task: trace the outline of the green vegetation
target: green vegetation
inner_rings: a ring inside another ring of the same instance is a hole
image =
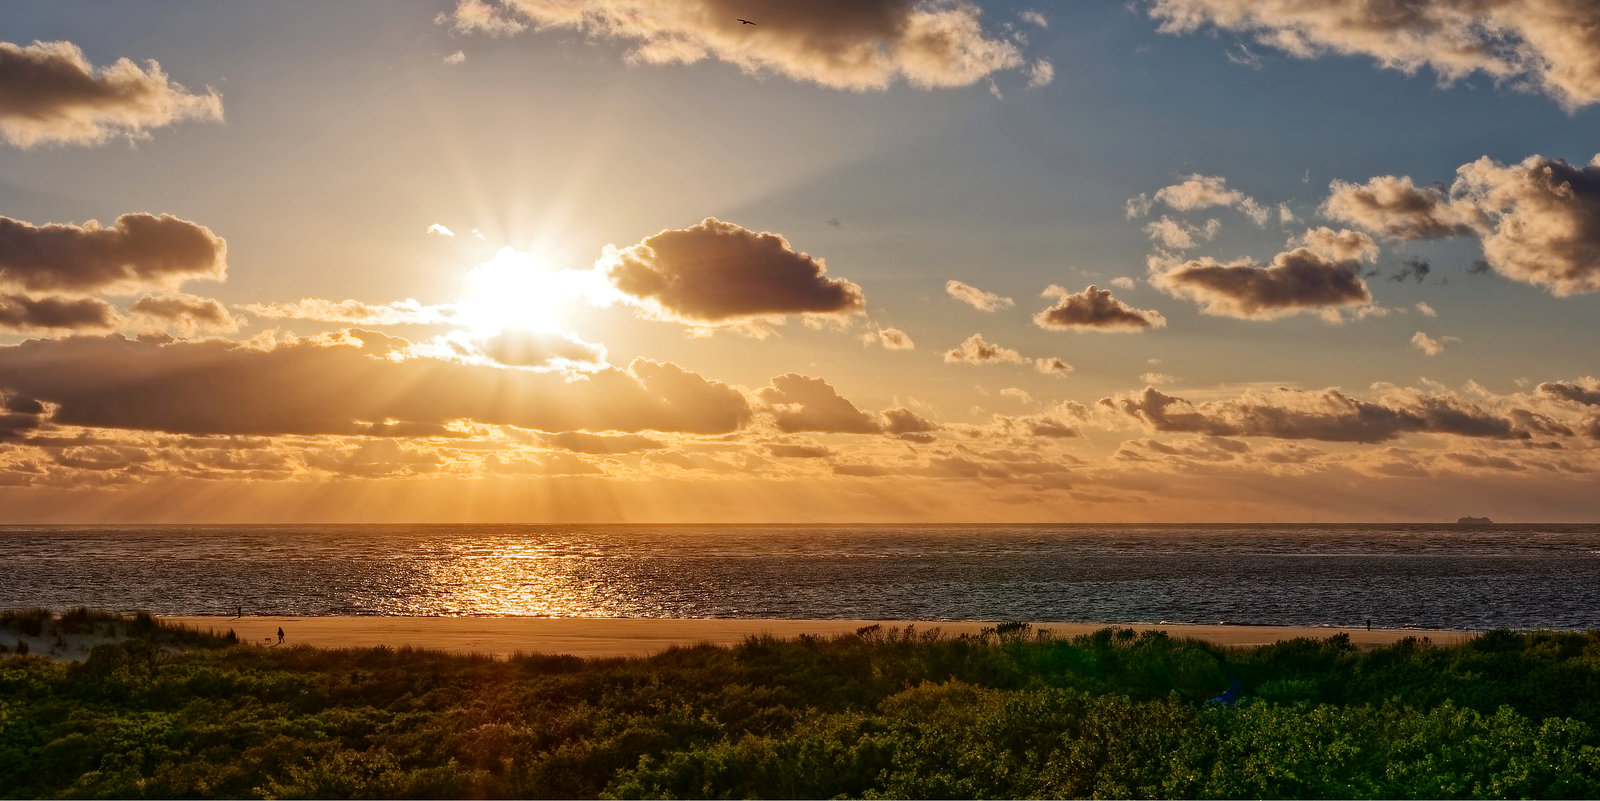
[[[1062,641],[1015,623],[966,639],[873,627],[840,639],[750,640],[735,648],[679,648],[645,660],[597,660],[540,656],[502,660],[409,650],[230,647],[190,636],[186,651],[172,650],[175,634],[152,624],[143,636],[97,647],[81,664],[14,655],[0,658],[0,792],[11,797],[294,797],[998,797],[1069,796],[1288,797],[1598,797],[1600,787],[1600,634],[1494,632],[1453,648],[1411,641],[1363,652],[1341,637],[1237,651],[1122,629]],[[1235,705],[1206,702],[1236,680],[1246,697]]]

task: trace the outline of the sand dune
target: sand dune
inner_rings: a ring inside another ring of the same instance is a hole
[[[734,645],[750,636],[765,634],[786,638],[807,634],[827,636],[854,632],[860,627],[877,624],[887,627],[915,626],[919,632],[935,628],[948,635],[975,633],[994,622],[747,619],[601,619],[390,617],[163,617],[164,621],[223,632],[231,628],[243,642],[275,646],[277,628],[285,630],[285,645],[303,644],[318,647],[411,647],[506,656],[518,653],[549,653],[593,657],[644,656],[675,646],[699,644]],[[1263,626],[1132,624],[1125,627],[1166,630],[1173,637],[1189,637],[1227,646],[1257,646],[1298,637],[1324,638],[1343,632],[1359,647],[1392,643],[1406,637],[1426,637],[1442,645],[1472,636],[1471,632],[1405,629],[1352,629]],[[1034,625],[1063,637],[1092,632],[1111,624],[1077,623],[1040,623]]]

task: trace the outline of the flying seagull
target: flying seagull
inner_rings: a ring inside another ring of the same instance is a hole
[[[736,21],[738,21],[745,25],[757,25],[757,23],[741,18],[736,18]]]

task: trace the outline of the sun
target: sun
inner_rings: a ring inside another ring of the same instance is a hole
[[[553,269],[547,261],[534,254],[504,246],[491,258],[470,270],[465,277],[466,290],[464,299],[457,304],[457,319],[465,327],[484,334],[511,328],[542,332],[562,330],[573,307],[585,299],[583,271]]]

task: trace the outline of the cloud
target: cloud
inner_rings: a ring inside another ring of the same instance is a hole
[[[1424,332],[1418,331],[1411,337],[1410,344],[1428,356],[1435,356],[1443,352],[1444,348],[1443,344],[1429,336]]]
[[[1197,404],[1147,386],[1142,392],[1103,398],[1098,403],[1102,408],[1122,413],[1157,431],[1225,436],[1252,436],[1344,442],[1373,443],[1396,439],[1407,433],[1449,434],[1497,439],[1528,439],[1531,435],[1512,420],[1457,397],[1399,389],[1377,402],[1356,399],[1334,388],[1312,391],[1279,388],[1270,392],[1250,390],[1235,398]]]
[[[1558,296],[1600,291],[1600,155],[1590,165],[1578,167],[1561,160],[1534,155],[1518,164],[1503,166],[1486,157],[1461,167],[1451,191],[1461,203],[1469,203],[1489,218],[1481,239],[1486,262],[1498,273],[1515,280],[1539,286]]]
[[[921,417],[909,409],[901,407],[889,409],[883,412],[884,422],[883,430],[889,434],[899,436],[918,435],[938,430],[939,426]]]
[[[411,298],[386,304],[372,304],[352,299],[338,301],[316,298],[304,298],[290,303],[259,303],[243,304],[238,308],[265,319],[297,319],[321,322],[365,325],[450,324],[454,319],[454,308],[450,306],[426,306]]]
[[[1412,73],[1427,66],[1444,81],[1453,82],[1478,71],[1518,89],[1543,92],[1569,111],[1600,101],[1600,41],[1593,33],[1600,25],[1600,7],[1589,0],[1437,0],[1430,2],[1307,3],[1300,0],[1155,0],[1149,12],[1164,33],[1188,34],[1208,25],[1222,30],[1254,34],[1258,42],[1297,58],[1313,58],[1326,53],[1372,56],[1382,67]]]
[[[46,407],[38,400],[12,393],[0,392],[0,441],[18,438],[43,426],[49,413]]]
[[[1265,225],[1269,216],[1269,210],[1244,193],[1227,187],[1226,178],[1221,176],[1209,176],[1196,173],[1188,176],[1180,183],[1167,186],[1156,191],[1153,196],[1141,194],[1127,201],[1126,210],[1129,218],[1145,216],[1158,203],[1179,211],[1191,211],[1218,206],[1235,208],[1259,225]]]
[[[1430,305],[1423,301],[1418,301],[1414,307],[1421,314],[1427,317],[1433,318],[1438,316],[1437,311]]]
[[[91,298],[69,298],[50,296],[36,298],[25,295],[0,295],[0,331],[24,333],[48,331],[105,331],[118,327],[123,321],[115,308],[102,300]]]
[[[1502,165],[1486,157],[1461,166],[1448,193],[1438,189],[1415,187],[1409,177],[1379,176],[1360,186],[1336,181],[1322,211],[1331,217],[1386,237],[1401,239],[1429,239],[1471,234],[1480,236],[1485,258],[1472,272],[1492,270],[1511,279],[1541,287],[1558,296],[1600,291],[1600,155],[1587,166],[1576,166],[1561,160],[1534,155],[1516,164]]]
[[[146,295],[131,305],[130,311],[145,318],[174,326],[188,334],[204,331],[216,333],[236,332],[241,326],[243,321],[230,313],[220,301],[184,293],[170,293],[161,295]]]
[[[143,69],[130,59],[122,58],[98,71],[86,59],[78,46],[59,40],[22,46],[0,41],[0,135],[15,146],[26,148],[41,144],[100,144],[116,136],[143,137],[148,129],[163,127],[184,119],[221,120],[223,116],[221,98],[213,89],[198,95],[169,80],[156,61],[149,61]]]
[[[0,216],[0,285],[12,285],[29,291],[120,294],[151,288],[172,288],[191,279],[222,280],[226,274],[226,242],[204,226],[171,215],[123,214],[108,228],[91,221],[83,225],[51,224],[40,226]]]
[[[962,363],[975,365],[1008,363],[1015,364],[1029,361],[1018,352],[986,341],[980,333],[975,333],[954,348],[944,353],[943,359],[945,363]]]
[[[1092,285],[1076,294],[1058,285],[1050,285],[1041,294],[1045,297],[1055,299],[1055,304],[1034,314],[1033,320],[1036,325],[1047,330],[1061,330],[1120,332],[1135,332],[1167,325],[1164,316],[1157,311],[1138,309],[1114,298],[1109,290],[1102,290]]]
[[[1426,259],[1413,257],[1403,260],[1400,268],[1393,274],[1389,276],[1389,280],[1395,282],[1402,282],[1413,279],[1416,283],[1422,283],[1432,271],[1432,264]],[[1426,312],[1422,312],[1428,316],[1435,316]],[[1427,306],[1423,302],[1421,306]],[[1423,310],[1419,307],[1419,311]]]
[[[1038,59],[1029,67],[1027,87],[1031,89],[1049,85],[1054,81],[1055,71],[1052,63],[1048,60]]]
[[[1370,237],[1363,233],[1346,229],[1335,230],[1325,227],[1318,227],[1308,230],[1299,237],[1291,241],[1291,245],[1300,245],[1329,260],[1337,262],[1350,262],[1371,261],[1377,258],[1379,250],[1376,244]]]
[[[607,454],[630,453],[666,448],[665,442],[647,437],[635,435],[606,436],[577,432],[561,432],[550,436],[547,441],[553,446],[566,450],[591,454]]]
[[[1586,377],[1574,382],[1555,381],[1542,383],[1537,386],[1538,393],[1559,401],[1588,406],[1600,406],[1600,380],[1593,377]]]
[[[474,343],[482,353],[501,365],[534,367],[567,362],[581,364],[603,365],[607,355],[604,347],[583,341],[569,334],[518,329],[503,329]]]
[[[1029,70],[1031,80],[1039,80],[1039,61],[1029,65],[1016,41],[984,32],[979,5],[967,2],[892,0],[814,0],[802,3],[763,3],[756,7],[739,0],[596,0],[579,4],[565,0],[504,0],[492,5],[481,0],[463,0],[444,21],[461,31],[506,36],[532,30],[575,30],[597,39],[618,39],[635,45],[626,58],[633,63],[690,64],[712,58],[753,74],[772,73],[833,88],[861,91],[885,89],[900,80],[921,88],[971,86],[1004,71]],[[757,25],[741,25],[739,17],[751,18]]]
[[[1014,398],[1020,402],[1025,404],[1029,404],[1033,403],[1033,397],[1027,391],[1017,387],[1008,387],[1000,390],[999,394],[1004,397],[1009,397]]]
[[[1362,185],[1336,180],[1330,184],[1330,195],[1321,208],[1321,213],[1330,218],[1387,238],[1408,240],[1445,238],[1472,232],[1470,217],[1454,206],[1444,191],[1434,188],[1420,188],[1414,185],[1411,177],[1385,176],[1374,177]]]
[[[1333,260],[1305,246],[1275,255],[1271,265],[1260,265],[1246,259],[1224,264],[1209,257],[1188,261],[1152,276],[1151,283],[1170,294],[1188,298],[1200,304],[1206,314],[1243,319],[1267,320],[1307,311],[1325,310],[1340,306],[1370,303],[1371,295],[1361,275],[1359,262]]]
[[[750,409],[741,392],[670,363],[637,358],[627,369],[608,368],[580,376],[500,368],[424,358],[404,358],[407,341],[359,329],[268,345],[234,343],[218,339],[187,341],[154,335],[131,340],[117,335],[29,341],[0,349],[0,390],[59,405],[54,416],[57,424],[202,434],[360,434],[371,423],[386,421],[441,424],[464,420],[548,431],[660,431],[715,434],[737,431],[750,419]]]
[[[447,55],[442,58],[443,63],[451,66],[458,65],[464,62],[467,58],[466,54],[461,49]]]
[[[860,287],[848,280],[827,277],[824,261],[794,250],[783,236],[768,232],[756,232],[713,218],[686,229],[668,229],[623,249],[608,248],[602,262],[618,289],[650,307],[661,318],[696,325],[739,324],[791,314],[821,315],[842,318],[862,312],[865,302]]]
[[[1151,239],[1167,249],[1181,250],[1193,248],[1200,241],[1211,241],[1220,230],[1221,222],[1214,218],[1207,221],[1203,227],[1184,223],[1163,215],[1160,219],[1147,224],[1144,229]]]
[[[838,433],[879,433],[883,428],[878,421],[838,394],[836,390],[823,379],[803,376],[791,373],[773,378],[769,386],[757,392],[757,397],[773,415],[778,429],[787,433],[804,431]]]
[[[948,295],[969,305],[976,309],[987,312],[992,312],[1005,308],[1012,308],[1015,304],[1013,299],[993,293],[987,292],[958,280],[948,280],[945,289]]]
[[[1034,360],[1036,371],[1044,375],[1062,376],[1074,370],[1073,366],[1058,357],[1041,357]]]
[[[878,328],[877,333],[877,339],[884,348],[890,350],[913,350],[915,345],[912,339],[902,330],[895,328]],[[871,334],[868,335],[870,341]]]
[[[425,230],[425,234],[450,238],[455,237],[455,233],[450,229],[442,224],[435,223],[429,225]]]
[[[832,455],[832,451],[826,447],[818,445],[805,445],[781,443],[768,443],[763,446],[773,457],[784,458],[825,458]]]

